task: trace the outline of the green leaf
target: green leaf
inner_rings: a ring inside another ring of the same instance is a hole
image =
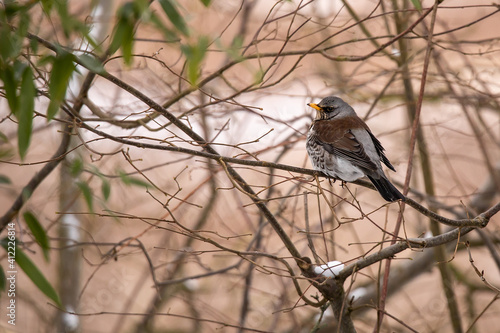
[[[416,9],[420,12],[422,11],[422,6],[420,0],[411,0],[412,3]]]
[[[67,86],[75,68],[74,59],[74,55],[64,51],[60,51],[56,58],[54,60],[51,74],[49,84],[50,103],[47,112],[47,117],[49,121],[55,116],[59,109],[59,107],[65,97]]]
[[[33,193],[32,190],[31,190],[27,188],[23,188],[21,195],[22,195],[24,202],[25,202],[30,198]]]
[[[109,201],[108,200],[110,196],[111,188],[110,184],[108,180],[102,177],[101,178],[102,182],[101,186],[101,190],[105,201]]]
[[[35,238],[35,239],[42,249],[44,254],[45,259],[48,263],[49,259],[49,251],[50,249],[49,240],[45,231],[45,230],[40,223],[33,213],[29,211],[27,211],[22,215],[28,227]]]
[[[129,180],[129,184],[131,185],[147,188],[151,187],[150,186],[150,184],[146,182],[139,178],[135,177],[130,177]]]
[[[11,180],[10,179],[10,178],[5,175],[0,174],[0,184],[12,184]]]
[[[142,180],[138,178],[129,176],[125,172],[121,171],[119,171],[119,175],[122,181],[125,185],[133,185],[148,188],[150,187],[150,185]]]
[[[83,195],[88,207],[91,212],[93,212],[93,197],[91,188],[89,187],[87,183],[81,181],[76,183]]]
[[[43,275],[40,271],[23,251],[19,247],[15,246],[15,261],[17,265],[21,268],[28,277],[38,288],[42,292],[59,306],[61,306],[61,303],[59,297],[56,292],[52,286]],[[8,252],[8,244],[9,242],[7,238],[1,239],[1,244]],[[16,244],[18,242],[16,239]]]
[[[123,5],[117,12],[117,23],[114,29],[113,38],[110,45],[110,49],[112,53],[116,52],[120,47],[122,43],[124,36],[124,27],[128,25],[135,25],[136,17],[134,5],[131,1]]]
[[[34,54],[38,54],[38,41],[34,39],[32,39],[29,41],[30,49],[31,47],[31,52]]]
[[[34,102],[36,90],[33,80],[33,75],[31,67],[27,66],[23,72],[20,92],[19,111],[18,118],[19,122],[18,133],[18,148],[21,159],[24,159],[30,144],[34,109]]]
[[[134,29],[133,25],[128,25],[124,30],[125,36],[122,41],[122,54],[126,65],[131,65],[132,61],[133,41]]]
[[[264,78],[265,73],[261,68],[255,72],[254,75],[254,80],[255,84],[259,84],[262,83]]]
[[[187,76],[188,80],[192,85],[196,85],[199,75],[201,62],[202,62],[205,56],[209,44],[208,37],[203,36],[198,39],[198,43],[194,45],[181,45],[181,49],[186,57],[187,63]]]
[[[6,289],[6,278],[5,273],[2,266],[0,266],[0,290],[5,291]]]
[[[164,36],[167,43],[172,42],[179,42],[179,39],[176,33],[172,30],[166,27],[161,19],[153,12],[152,12],[150,16],[149,20],[157,29],[161,31]]]
[[[14,154],[9,143],[9,141],[6,135],[0,131],[0,159],[6,160],[14,156]],[[9,178],[3,175],[0,175],[0,184],[5,183],[11,183]]]
[[[93,72],[99,74],[105,73],[105,70],[102,64],[99,60],[94,57],[87,54],[84,54],[78,57],[82,65],[83,65],[88,69]]]
[[[0,77],[4,84],[3,86],[10,110],[15,115],[17,115],[19,100],[16,92],[18,84],[15,79],[13,67],[7,66],[4,70],[0,70]]]
[[[110,45],[109,50],[111,54],[113,54],[121,47],[124,36],[124,29],[126,24],[127,23],[122,20],[118,20],[118,21],[114,29],[113,36]]]
[[[9,0],[11,1],[3,1],[5,7],[4,8],[7,18],[10,20],[14,19],[14,18],[17,14],[23,8],[22,5],[15,1]]]
[[[4,63],[6,63],[10,60],[14,59],[19,55],[22,46],[21,42],[16,34],[7,27],[6,28],[6,24],[0,21],[0,56]]]
[[[46,55],[41,55],[37,63],[40,67],[45,66],[49,64],[53,64],[56,60],[56,58],[54,55],[50,54]]]
[[[76,19],[72,18],[68,10],[68,1],[66,0],[60,1],[55,0],[57,1],[54,1],[55,8],[57,11],[59,19],[65,35],[68,38],[73,30],[75,30],[75,26],[78,24]]]
[[[114,29],[113,38],[110,47],[111,54],[115,53],[121,47],[124,61],[127,65],[131,65],[133,44],[134,29],[135,23],[137,19],[137,15],[134,8],[133,3],[128,3],[121,7],[117,15],[119,16],[118,22]]]
[[[84,167],[84,164],[82,159],[78,157],[73,160],[69,167],[69,169],[71,176],[75,177],[79,176],[82,172]]]
[[[118,11],[116,15],[118,19],[113,34],[113,38],[110,45],[110,50],[113,55],[120,47],[121,49],[125,64],[130,65],[132,61],[132,53],[133,49],[135,26],[140,17],[146,22],[151,14],[149,10],[148,1],[144,0],[136,0],[134,1],[125,3]]]
[[[9,147],[5,148],[0,147],[0,159],[3,160],[11,159],[15,157],[15,155],[14,151],[10,148]]]
[[[234,60],[240,61],[244,58],[241,54],[243,43],[244,38],[240,35],[236,35],[233,39],[230,46],[229,47],[226,51],[229,56]]]
[[[30,16],[28,12],[30,8],[34,3],[20,5],[17,1],[2,1],[3,4],[0,17],[0,53],[4,60],[13,59],[17,58],[21,52],[23,47],[23,42],[30,24]],[[9,25],[14,26],[16,29],[10,29]]]
[[[171,22],[175,27],[177,29],[183,34],[186,36],[189,36],[189,31],[187,27],[186,23],[184,19],[178,11],[174,4],[172,0],[159,0],[161,6]]]
[[[19,21],[17,25],[17,28],[16,33],[18,36],[20,41],[21,41],[26,37],[30,23],[30,16],[26,8],[24,8],[19,14]]]
[[[42,7],[44,11],[47,15],[50,14],[51,8],[52,10],[54,0],[41,0],[42,6]]]
[[[4,133],[0,131],[0,145],[3,144],[7,143],[9,142],[8,138]]]
[[[91,27],[86,25],[82,25],[80,29],[81,33],[84,37],[84,38],[89,44],[91,46],[95,53],[100,54],[102,51],[102,45],[96,41],[92,35],[91,34]]]
[[[212,0],[201,0],[202,4],[206,7],[208,7],[210,5],[211,1]]]

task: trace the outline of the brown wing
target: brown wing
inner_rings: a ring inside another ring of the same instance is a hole
[[[372,161],[365,151],[362,144],[358,141],[350,128],[361,128],[370,132],[367,126],[358,117],[347,117],[349,118],[335,119],[335,121],[323,120],[319,120],[314,122],[315,138],[317,143],[323,146],[325,150],[332,154],[343,158],[364,169],[376,172],[378,168],[376,164]]]

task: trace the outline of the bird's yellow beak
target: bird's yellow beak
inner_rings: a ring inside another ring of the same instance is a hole
[[[308,103],[307,105],[316,110],[316,119],[321,119],[322,117],[323,111],[321,107],[320,107],[316,104],[312,103]]]
[[[321,111],[322,110],[321,107],[320,107],[316,104],[312,103],[308,103],[310,104],[306,104],[309,106],[317,110],[317,111]]]

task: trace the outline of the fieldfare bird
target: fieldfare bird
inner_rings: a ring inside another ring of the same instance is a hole
[[[311,125],[307,137],[306,148],[314,169],[322,172],[328,176],[348,182],[367,176],[384,199],[390,202],[400,199],[404,201],[405,197],[386,177],[382,168],[381,161],[394,172],[395,169],[384,153],[384,149],[378,139],[374,136],[365,122],[358,117],[353,108],[337,96],[330,96],[323,99],[317,104],[312,103],[308,105],[316,110],[316,116]]]

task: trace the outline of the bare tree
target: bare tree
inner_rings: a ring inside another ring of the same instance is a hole
[[[0,19],[1,111],[2,210],[0,224],[8,242],[9,230],[16,235],[18,327],[28,331],[43,323],[44,330],[135,332],[175,331],[198,332],[214,331],[295,332],[490,331],[495,328],[494,311],[498,311],[500,258],[494,217],[500,208],[496,201],[500,187],[497,78],[498,5],[489,3],[460,5],[439,1],[324,2],[320,1],[212,1],[134,0],[105,11],[114,14],[114,22],[95,14],[96,2],[37,1],[4,3]],[[334,94],[349,102],[382,142],[398,173],[388,174],[407,200],[387,204],[365,179],[342,185],[311,169],[305,149],[305,137],[314,112],[305,105]],[[107,23],[113,23],[107,39],[95,31]],[[66,89],[73,74],[82,80],[76,89]],[[0,264],[8,272],[8,251]],[[58,180],[52,176],[60,168],[63,176]],[[56,316],[61,324],[53,329]]]

